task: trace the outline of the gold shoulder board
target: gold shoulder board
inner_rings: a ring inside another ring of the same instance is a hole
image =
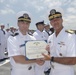
[[[72,34],[74,34],[76,32],[72,30],[65,30],[65,32]]]

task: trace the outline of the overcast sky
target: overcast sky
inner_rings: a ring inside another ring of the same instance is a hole
[[[48,16],[50,10],[52,9],[56,9],[56,10],[61,12],[63,15],[63,20],[64,20],[63,24],[66,28],[75,29],[76,29],[76,0],[0,0],[0,23],[6,24],[5,25],[7,29],[9,23],[9,26],[12,26],[17,27],[17,17],[16,17],[18,12],[22,11],[26,11],[29,12],[32,20],[32,23],[30,25],[30,29],[36,29],[35,24],[36,22],[44,20],[46,22],[44,23],[49,23]]]

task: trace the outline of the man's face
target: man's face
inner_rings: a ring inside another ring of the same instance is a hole
[[[12,27],[10,27],[10,31],[13,31],[15,29]]]
[[[45,30],[49,30],[50,29],[50,25],[46,25],[48,26],[45,26]]]
[[[25,21],[19,21],[18,23],[19,29],[22,31],[26,31],[24,32],[28,31],[30,23]]]
[[[37,27],[38,30],[43,31],[44,29],[44,25],[43,24],[39,24]]]
[[[2,24],[1,29],[4,29],[6,27],[3,25]]]
[[[50,23],[55,30],[61,29],[63,27],[62,24],[63,21],[62,18],[55,18],[51,20]]]

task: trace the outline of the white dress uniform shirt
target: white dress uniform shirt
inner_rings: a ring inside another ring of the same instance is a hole
[[[35,73],[34,68],[34,63],[32,64],[24,64],[16,63],[12,57],[14,56],[23,55],[25,56],[25,41],[30,40],[35,40],[35,38],[34,37],[29,35],[30,34],[22,35],[22,34],[19,30],[18,32],[19,34],[15,36],[9,36],[8,41],[8,55],[10,58],[10,62],[12,66],[12,68],[11,75],[34,75],[34,71]],[[29,67],[33,67],[30,69],[29,71]]]
[[[46,39],[48,39],[49,35],[45,30],[43,31],[46,36]]]
[[[38,30],[36,30],[33,34],[34,37],[38,40],[47,40],[48,38],[48,37],[47,33],[43,31],[44,32],[42,32]]]
[[[45,75],[44,72],[45,71],[49,69],[50,67],[50,63],[51,62],[47,61],[41,66],[37,64],[35,66],[35,72],[36,74],[34,75]],[[36,30],[33,34],[33,35],[36,39],[37,40],[47,40],[47,34],[45,32],[41,32],[38,30]]]
[[[51,56],[58,57],[76,57],[76,53],[75,55],[76,51],[75,45],[76,47],[75,40],[75,34],[71,34],[64,31],[66,30],[63,28],[60,33],[59,33],[57,37],[56,36],[54,32],[50,37],[49,36],[48,42],[50,46],[50,50]],[[52,67],[50,75],[74,75],[74,70],[72,65],[63,65],[58,63],[52,62],[53,69]],[[64,62],[64,61],[63,60],[63,62]]]
[[[2,56],[3,52],[2,50],[1,47],[2,49],[1,45],[2,41],[1,43],[2,33],[2,31],[0,29],[0,59],[3,59],[3,54]]]

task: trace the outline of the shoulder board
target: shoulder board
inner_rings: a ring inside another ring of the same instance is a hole
[[[19,35],[19,33],[15,33],[15,34],[10,35],[13,36],[13,37]]]
[[[74,34],[76,32],[72,30],[65,30],[65,32],[72,34]]]

